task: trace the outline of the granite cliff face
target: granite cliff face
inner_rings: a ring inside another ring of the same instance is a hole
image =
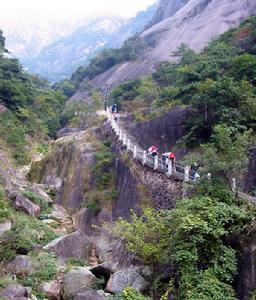
[[[163,61],[169,61],[177,59],[170,54],[178,48],[183,42],[194,50],[198,52],[214,38],[231,28],[239,25],[241,21],[256,13],[256,4],[255,0],[200,0],[178,1],[170,1],[162,0],[154,17],[152,23],[154,25],[147,29],[141,34],[141,38],[144,38],[147,43],[154,46],[148,49],[134,61],[125,62],[112,68],[96,77],[92,81],[92,87],[99,88],[106,85],[114,87],[125,81],[135,79],[154,72],[158,64]],[[79,100],[85,98],[83,93],[79,92],[72,99]]]

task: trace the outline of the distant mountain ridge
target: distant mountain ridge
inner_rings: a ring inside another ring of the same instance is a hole
[[[154,46],[148,49],[134,61],[128,61],[115,66],[103,73],[95,77],[91,82],[92,87],[98,89],[105,86],[114,87],[125,81],[135,79],[153,73],[161,62],[178,59],[170,55],[183,43],[186,44],[194,50],[199,51],[213,39],[229,29],[238,25],[249,16],[256,14],[256,0],[191,0],[187,1],[173,0],[161,0],[158,9],[153,17],[151,22],[155,23],[157,19],[161,21],[146,30],[139,36],[150,44]],[[83,100],[88,92],[81,90],[71,98],[74,100]],[[167,10],[170,16],[166,15]],[[171,9],[175,7],[176,11]]]
[[[57,81],[70,76],[75,69],[81,65],[85,65],[99,51],[104,48],[120,47],[125,40],[138,32],[142,32],[145,27],[152,18],[157,8],[157,4],[151,6],[145,11],[140,12],[133,18],[127,21],[117,17],[109,17],[105,16],[97,18],[88,22],[84,25],[80,27],[71,34],[55,41],[42,49],[38,55],[29,59],[27,58],[20,61],[27,67],[30,72],[46,77],[52,81]]]

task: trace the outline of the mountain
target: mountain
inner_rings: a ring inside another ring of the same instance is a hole
[[[249,16],[256,13],[256,4],[255,0],[205,0],[171,1],[176,10],[169,9],[169,18],[165,13],[164,7],[171,7],[166,5],[170,2],[165,0],[161,0],[158,9],[152,19],[161,21],[145,30],[140,36],[149,45],[143,53],[138,56],[136,60],[128,61],[110,68],[105,72],[95,77],[91,82],[93,88],[100,88],[106,85],[112,87],[116,86],[125,81],[135,79],[154,72],[159,64],[164,61],[176,60],[178,58],[170,55],[183,43],[187,44],[189,47],[198,52],[209,42],[216,37],[231,28],[237,25]],[[81,91],[71,99],[80,100],[83,94]]]
[[[151,6],[145,11],[140,12],[133,18],[127,21],[116,17],[111,17],[103,16],[92,20],[81,26],[71,34],[60,39],[58,39],[43,48],[38,55],[22,59],[23,64],[28,68],[30,72],[36,73],[48,78],[49,80],[54,81],[60,80],[71,75],[78,66],[87,64],[92,57],[94,57],[97,52],[104,48],[120,47],[125,40],[136,33],[142,31],[146,25],[151,19],[157,7],[157,4]]]

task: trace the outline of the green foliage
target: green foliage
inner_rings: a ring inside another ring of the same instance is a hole
[[[5,233],[2,244],[0,246],[0,257],[3,259],[7,259],[9,260],[13,258],[18,254],[26,254],[30,252],[35,244],[40,245],[44,245],[55,239],[57,237],[55,233],[46,225],[40,221],[32,217],[26,215],[20,214],[16,214],[13,218],[12,222],[13,222],[11,230]]]
[[[7,219],[11,216],[11,210],[7,202],[5,201],[4,196],[4,192],[1,187],[0,185],[0,223]]]
[[[136,254],[137,257],[148,263],[158,262],[166,260],[167,256],[166,250],[168,246],[169,231],[167,228],[167,222],[164,211],[156,211],[152,209],[146,209],[141,217],[132,212],[131,215],[131,222],[120,218],[115,224],[113,231],[115,235],[124,237],[126,240],[126,245],[128,250]]]
[[[137,290],[131,287],[126,287],[122,292],[122,293],[116,295],[111,297],[110,299],[113,300],[148,300],[152,299],[143,295]]]
[[[114,160],[114,156],[112,152],[111,152],[107,146],[102,145],[100,150],[96,152],[94,156],[95,162],[95,163],[92,170],[95,178],[96,186],[102,189],[104,189],[108,187],[112,183],[113,179],[113,175],[111,171],[111,168]]]
[[[185,161],[193,161],[198,163],[204,166],[203,171],[206,173],[211,172],[214,178],[222,175],[225,179],[229,179],[233,176],[238,175],[245,171],[248,165],[248,146],[250,142],[251,131],[246,131],[242,133],[238,132],[236,128],[228,126],[224,124],[219,124],[214,127],[213,134],[209,143],[201,145],[201,149],[200,154],[196,155],[195,154],[189,155],[185,158]]]
[[[2,140],[10,149],[13,156],[18,164],[28,164],[30,159],[26,147],[31,136],[36,140],[40,140],[45,139],[47,134],[51,137],[55,137],[57,131],[60,127],[60,117],[66,99],[60,91],[51,90],[47,81],[36,76],[31,76],[24,71],[18,60],[5,57],[1,53],[6,51],[4,49],[4,39],[0,31],[0,104],[6,106],[6,111],[0,115],[0,133]]]
[[[57,274],[57,262],[55,254],[51,253],[41,253],[37,254],[32,255],[32,271],[26,278],[22,280],[22,284],[33,288],[33,290],[36,290],[39,285],[43,282],[48,282],[54,279]]]
[[[81,267],[85,266],[86,262],[84,260],[76,258],[68,258],[66,262],[66,265],[73,266]]]
[[[61,90],[65,96],[69,98],[76,92],[77,88],[77,86],[72,81],[68,80],[65,79],[65,80],[60,81],[54,84],[52,87],[55,90]]]
[[[33,202],[41,207],[41,214],[46,214],[51,212],[52,210],[52,209],[49,205],[49,204],[44,198],[37,194],[33,192],[29,191],[24,191],[23,194],[23,196],[27,198]]]
[[[242,231],[245,224],[251,220],[252,215],[234,204],[231,197],[224,193],[218,193],[219,198],[211,198],[207,196],[200,196],[188,199],[184,199],[179,201],[173,210],[163,212],[150,209],[145,210],[142,216],[137,216],[133,213],[131,219],[131,223],[121,219],[116,223],[113,231],[116,235],[124,237],[126,241],[126,246],[129,251],[133,252],[136,256],[152,266],[157,262],[168,262],[177,267],[178,284],[177,299],[181,300],[189,299],[193,300],[202,299],[208,300],[213,299],[236,299],[232,285],[237,269],[237,265],[236,252],[226,242],[226,238],[235,232],[237,233]],[[176,293],[174,288],[172,288],[172,293]]]
[[[144,40],[138,37],[139,36],[135,36],[130,38],[125,42],[121,48],[117,49],[105,49],[100,52],[96,57],[91,60],[88,66],[82,66],[77,69],[72,75],[71,79],[75,84],[79,84],[85,79],[92,79],[98,75],[106,71],[115,65],[120,63],[124,61],[129,61],[135,59],[138,54],[142,53],[147,46]]]

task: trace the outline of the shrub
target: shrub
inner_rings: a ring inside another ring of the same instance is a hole
[[[11,260],[18,254],[28,254],[32,249],[34,245],[44,245],[57,238],[57,235],[46,225],[40,221],[32,217],[26,215],[20,214],[16,214],[13,218],[13,224],[11,230],[5,233],[3,237],[3,241],[0,247],[0,258],[5,259]]]
[[[51,253],[40,253],[38,254],[33,254],[32,259],[32,264],[33,270],[22,282],[25,286],[29,286],[33,288],[34,290],[43,282],[47,282],[53,280],[57,274],[57,262],[55,254]]]

